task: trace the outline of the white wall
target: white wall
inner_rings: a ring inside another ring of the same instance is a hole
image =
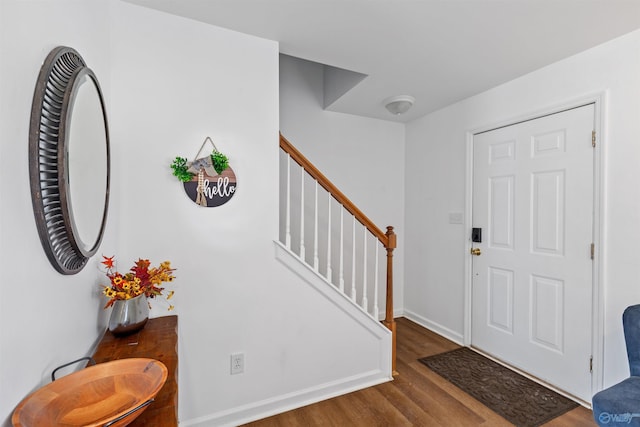
[[[177,269],[175,304],[180,326],[179,409],[182,425],[230,425],[367,385],[362,378],[381,369],[379,341],[274,258],[278,229],[278,44],[116,1],[0,1],[0,195],[0,264],[2,271],[0,305],[0,421],[6,426],[16,404],[28,393],[48,382],[53,367],[90,353],[105,328],[107,314],[98,284],[104,280],[95,257],[79,275],[61,276],[50,265],[41,247],[33,218],[28,169],[28,127],[33,90],[41,63],[52,48],[61,44],[76,48],[99,77],[109,110],[112,150],[112,201],[105,239],[98,254],[115,255],[122,269],[139,257],[148,257],[155,263],[169,258]],[[189,200],[168,166],[176,155],[192,157],[208,134],[227,155],[238,178],[238,192],[230,202],[219,208],[200,208]],[[245,352],[245,374],[231,376],[229,355],[235,352]],[[166,314],[163,304],[155,303],[153,316]]]
[[[46,257],[38,237],[32,208],[28,164],[28,134],[32,98],[40,67],[50,50],[59,45],[73,46],[79,52],[98,77],[108,102],[110,89],[109,8],[108,1],[36,1],[2,0],[0,6],[0,157],[0,268],[2,275],[0,287],[0,423],[6,426],[14,407],[25,395],[50,380],[51,371],[59,365],[89,354],[106,322],[106,313],[102,311],[103,300],[99,294],[97,263],[94,258],[78,275],[64,276],[56,272]],[[112,251],[115,245],[114,220],[110,216],[102,249]]]
[[[403,306],[405,225],[404,177],[405,135],[404,124],[323,110],[323,65],[288,56],[282,55],[280,59],[280,129],[283,135],[369,217],[379,227],[384,231],[388,225],[394,226],[398,241],[398,247],[394,252],[394,311],[401,315]]]
[[[204,425],[237,424],[238,420],[316,399],[333,384],[332,392],[356,384],[349,381],[380,367],[378,342],[276,260],[273,241],[278,238],[278,47],[276,43],[116,1],[114,8],[112,82],[112,123],[115,164],[118,171],[114,196],[121,200],[118,256],[121,262],[142,256],[158,262],[168,258],[177,269],[175,304],[180,326],[179,408],[181,425]],[[201,208],[187,198],[181,184],[171,174],[169,164],[176,155],[192,158],[208,135],[227,156],[238,180],[237,192],[227,204],[216,208]],[[245,352],[245,374],[230,376],[230,353]],[[156,304],[153,315],[166,313]]]
[[[640,146],[640,30],[559,62],[429,115],[408,125],[406,158],[407,178],[406,228],[413,231],[407,238],[405,309],[417,318],[456,339],[463,335],[464,264],[467,233],[462,226],[448,224],[448,211],[464,212],[466,132],[566,103],[585,96],[607,91],[602,152],[604,159],[604,191],[603,198],[605,217],[603,236],[603,282],[605,310],[604,317],[605,324],[604,385],[609,385],[629,375],[621,324],[621,314],[626,306],[640,302],[640,276],[636,249],[640,236]]]

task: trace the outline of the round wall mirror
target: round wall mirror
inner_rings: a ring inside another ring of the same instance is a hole
[[[47,57],[41,69],[34,95],[31,119],[29,149],[31,185],[35,218],[41,242],[48,258],[56,270],[64,274],[75,274],[81,270],[100,245],[106,222],[109,198],[110,156],[108,128],[103,98],[97,78],[74,49],[67,47],[56,47]]]

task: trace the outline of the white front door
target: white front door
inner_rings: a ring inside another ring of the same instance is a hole
[[[475,135],[473,139],[473,227],[482,228],[482,242],[472,244],[481,253],[472,257],[472,346],[567,392],[585,401],[591,399],[592,271],[594,150],[592,146],[592,131],[594,127],[594,108],[592,104]]]

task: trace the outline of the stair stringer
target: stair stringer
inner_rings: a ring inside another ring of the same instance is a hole
[[[392,380],[391,363],[391,343],[392,335],[391,331],[380,322],[372,317],[346,295],[340,291],[331,283],[327,279],[317,272],[279,241],[275,241],[276,258],[289,269],[318,291],[322,295],[345,313],[369,332],[378,338],[381,342],[381,349],[388,348],[388,358],[386,354],[381,354],[381,367],[388,366],[388,376]]]

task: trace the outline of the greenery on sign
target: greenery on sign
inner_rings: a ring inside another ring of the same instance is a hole
[[[192,173],[188,172],[187,159],[177,156],[171,165],[171,167],[173,170],[173,175],[177,177],[180,181],[185,182],[190,181],[193,177]]]
[[[229,167],[229,162],[227,156],[220,152],[214,148],[209,157],[210,158],[204,157],[193,162],[190,162],[185,158],[178,156],[175,158],[170,166],[173,171],[173,175],[177,177],[182,182],[188,182],[192,180],[195,174],[194,172],[202,168],[209,168],[213,167],[216,173],[220,174]],[[214,172],[208,171],[211,175]],[[209,159],[211,163],[209,164]]]
[[[218,151],[212,151],[211,158],[212,164],[217,173],[219,174],[225,170],[229,165],[228,159],[225,155]]]

